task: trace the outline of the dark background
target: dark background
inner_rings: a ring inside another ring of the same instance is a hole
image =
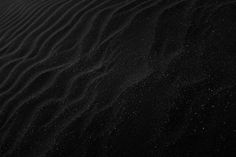
[[[0,157],[134,157],[236,157],[236,85],[236,1],[231,0],[106,0],[0,0]]]

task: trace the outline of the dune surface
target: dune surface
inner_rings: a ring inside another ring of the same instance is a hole
[[[0,157],[148,157],[228,157],[236,155],[236,53],[236,0],[230,0],[60,0],[0,0]]]

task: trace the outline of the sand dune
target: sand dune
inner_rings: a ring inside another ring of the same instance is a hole
[[[235,139],[235,90],[236,70],[235,66],[236,20],[235,14],[236,6],[236,1],[232,0],[219,1],[214,0],[67,0],[2,0],[0,4],[0,150],[0,156],[7,157],[94,157],[163,156],[167,157],[180,156],[227,156],[234,153]]]

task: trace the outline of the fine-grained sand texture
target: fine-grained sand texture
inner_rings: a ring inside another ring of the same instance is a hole
[[[236,157],[236,52],[236,0],[0,0],[0,157],[220,157]]]

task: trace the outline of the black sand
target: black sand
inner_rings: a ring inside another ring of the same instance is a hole
[[[232,157],[236,156],[236,45],[236,0],[231,0],[0,0],[0,157]]]

